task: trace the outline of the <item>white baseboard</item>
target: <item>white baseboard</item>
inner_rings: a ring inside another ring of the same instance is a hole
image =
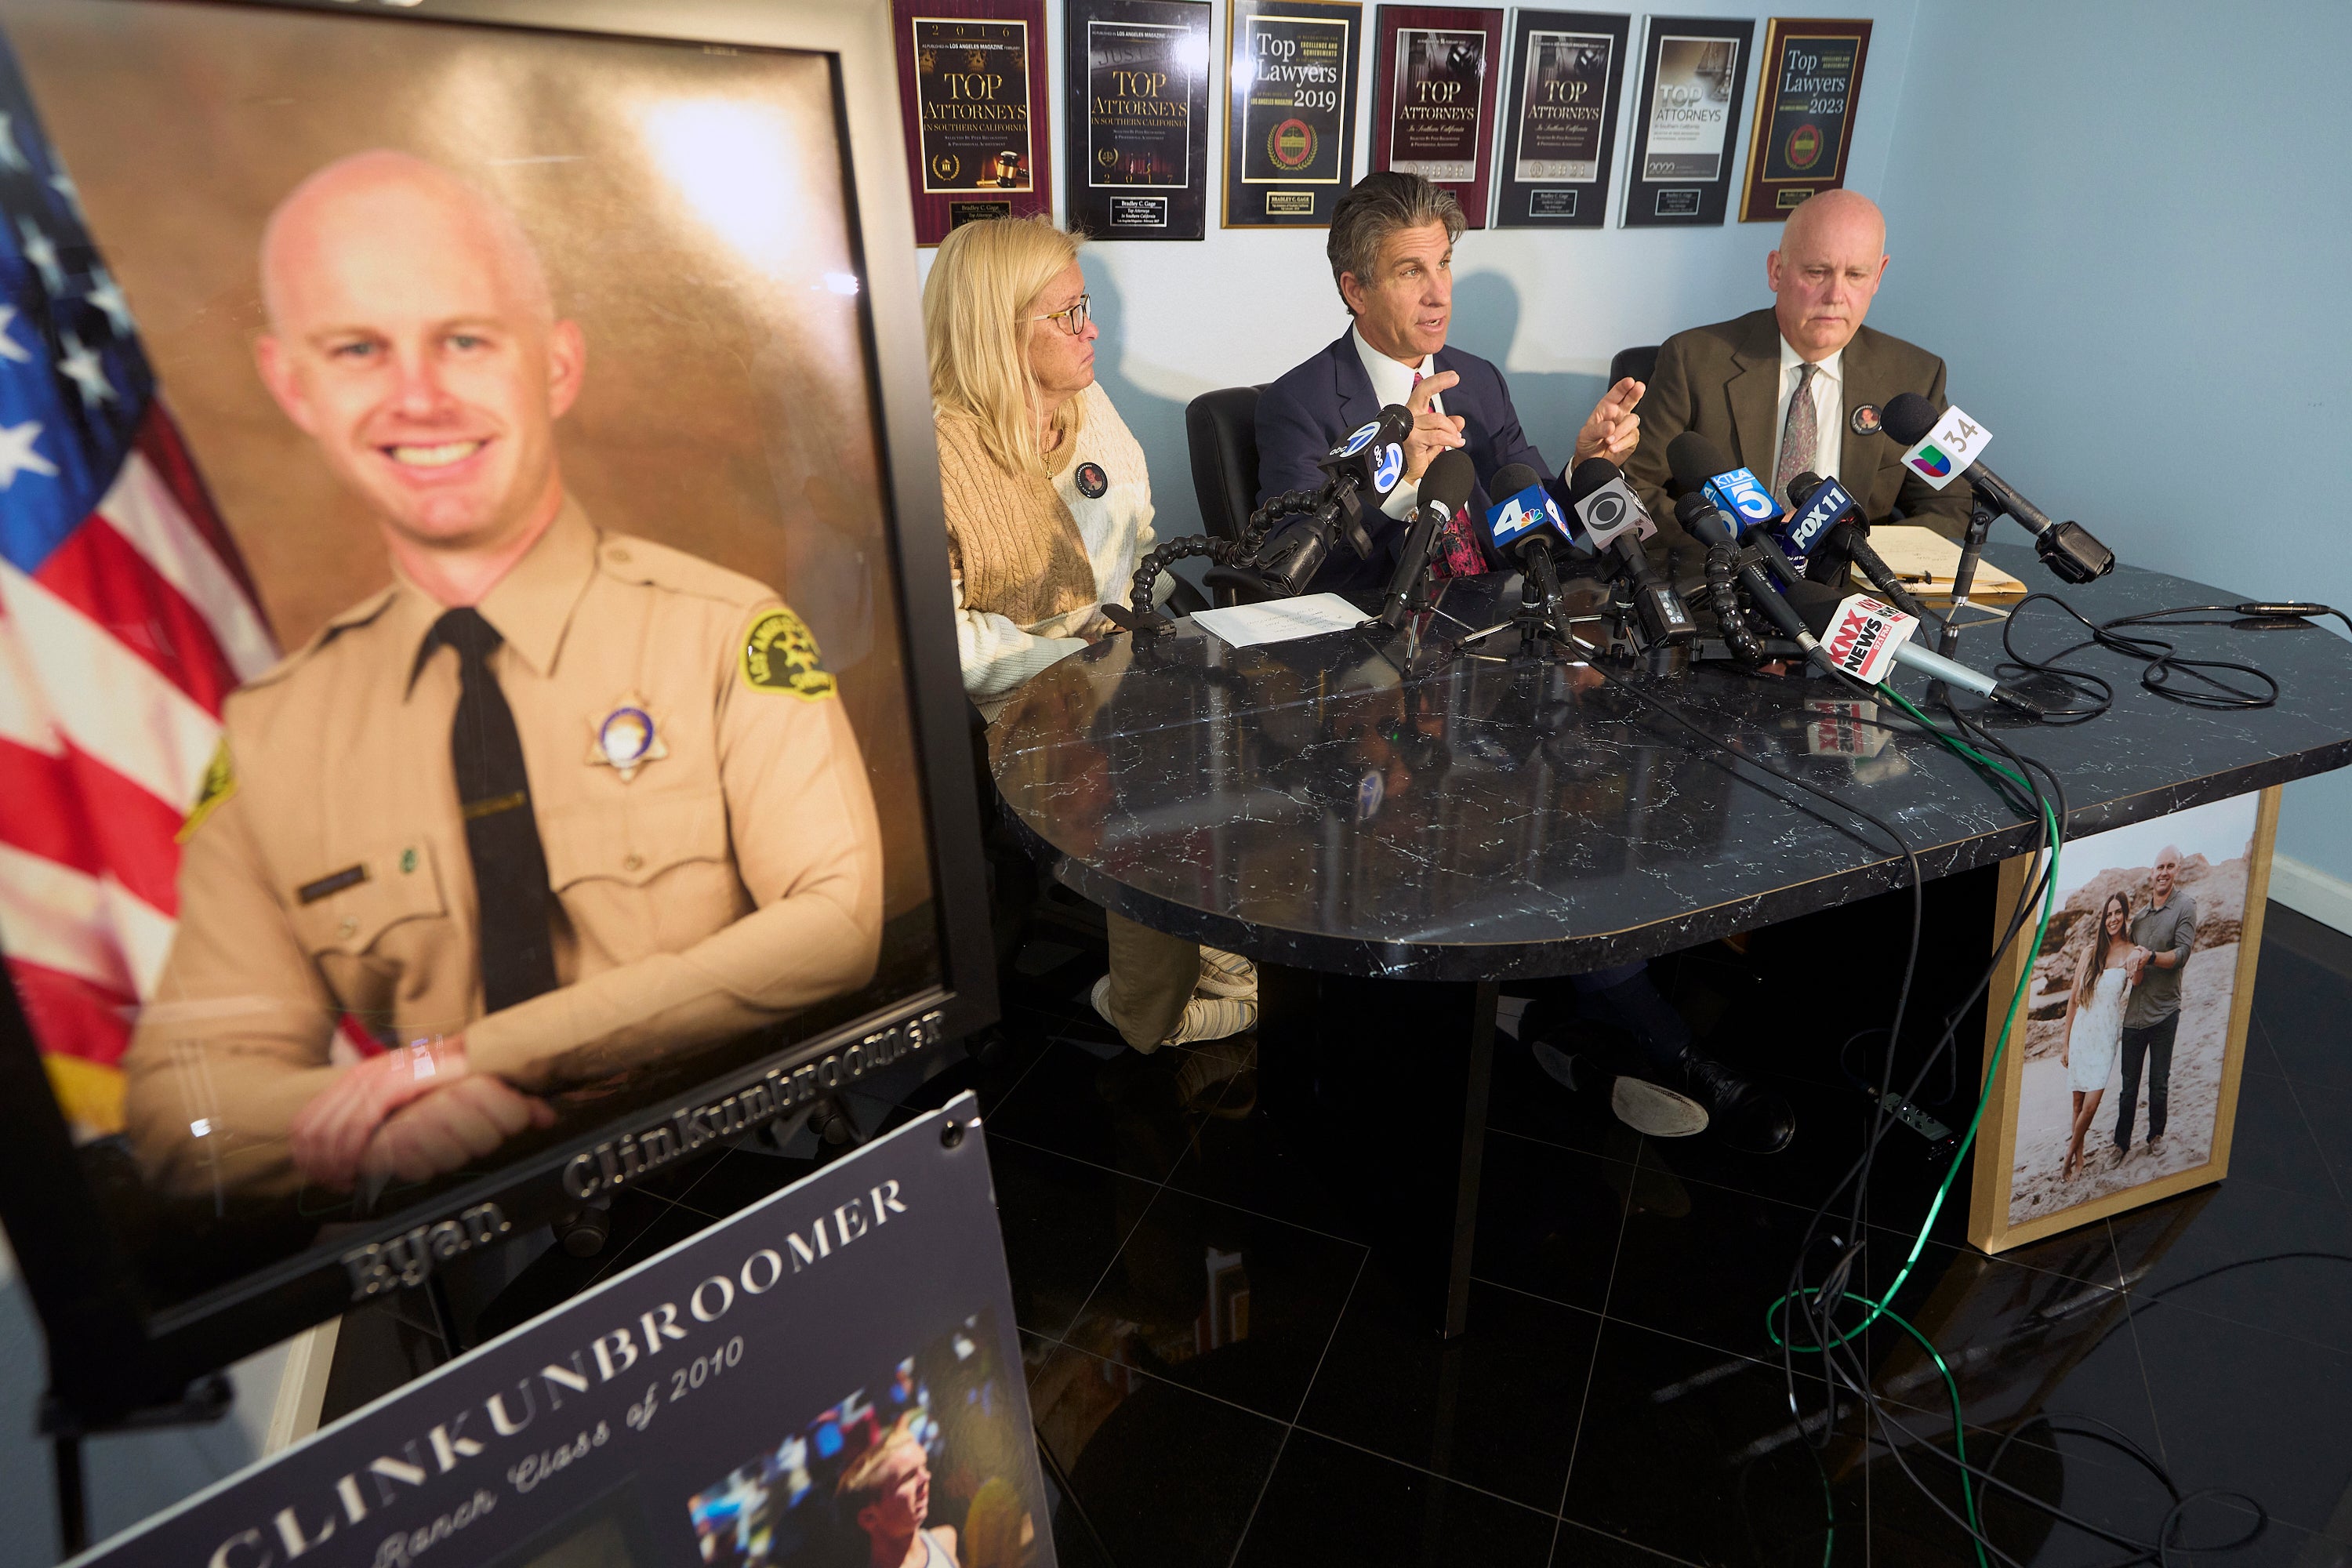
[[[2352,933],[2352,883],[2284,855],[2274,855],[2270,873],[2269,898],[2339,931]]]

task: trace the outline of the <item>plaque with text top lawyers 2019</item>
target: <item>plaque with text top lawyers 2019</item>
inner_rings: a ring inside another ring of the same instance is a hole
[[[1449,189],[1459,200],[1471,227],[1486,226],[1504,14],[1498,10],[1382,5],[1379,8],[1375,47],[1376,87],[1370,163],[1372,168],[1417,174]]]
[[[1325,226],[1353,178],[1354,91],[1361,54],[1361,5],[1328,0],[1229,0],[1229,94],[1223,226],[1230,227]]]
[[[1504,106],[1505,142],[1498,176],[1497,226],[1597,227],[1604,224],[1631,22],[1628,16],[1520,9],[1516,15],[1508,58],[1509,78]]]
[[[1642,85],[1633,110],[1634,141],[1622,224],[1626,226],[1719,226],[1727,216],[1755,26],[1753,19],[1651,16],[1647,22]]]
[[[1068,220],[1096,239],[1202,239],[1205,226],[1211,11],[1210,0],[1069,0],[1065,16]]]
[[[1049,158],[1043,0],[894,0],[893,10],[918,244],[935,245],[961,223],[984,218],[1026,216],[1051,210]]]
[[[1796,205],[1817,192],[1843,187],[1851,147],[1853,127],[1872,26],[1871,20],[1812,20],[1773,17],[1768,23],[1759,100],[1739,216],[1741,222],[1783,220]]]

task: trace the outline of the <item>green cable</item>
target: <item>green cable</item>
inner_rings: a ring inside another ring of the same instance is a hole
[[[2013,993],[1985,1076],[1985,1085],[1964,1135],[1900,1270],[1876,1300],[1851,1291],[1842,1292],[1841,1302],[1857,1302],[1870,1309],[1861,1322],[1822,1345],[1797,1345],[1782,1340],[1777,1324],[1791,1296],[1783,1294],[1768,1306],[1766,1328],[1773,1344],[1806,1353],[1822,1353],[1852,1342],[1883,1316],[1891,1321],[1917,1342],[1936,1364],[1946,1384],[1953,1410],[1956,1454],[1961,1466],[1961,1489],[1970,1523],[1978,1537],[1971,1542],[1979,1568],[1987,1568],[1975,1488],[1966,1466],[1964,1422],[1958,1389],[1948,1366],[1930,1340],[1888,1307],[1916,1265],[1962,1162],[1973,1147],[2018,1016],[2031,984],[2032,956],[2028,956]],[[1982,772],[1997,774],[2032,794],[2028,779],[1939,727],[1897,692],[1882,683],[1876,689],[1948,749]],[[2050,847],[2051,863],[2030,955],[2039,954],[2054,906],[2061,830],[2049,802],[2038,800]],[[1825,1568],[1834,1543],[1834,1517],[1832,1512],[1824,1560]]]

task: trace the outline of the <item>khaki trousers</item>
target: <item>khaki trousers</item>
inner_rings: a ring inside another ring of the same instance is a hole
[[[1110,981],[1108,1013],[1126,1043],[1140,1051],[1149,1053],[1177,1030],[1200,980],[1200,946],[1195,942],[1165,934],[1106,910]]]

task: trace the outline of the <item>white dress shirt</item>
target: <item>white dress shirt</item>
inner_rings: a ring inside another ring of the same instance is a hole
[[[1841,349],[1818,363],[1809,388],[1814,405],[1818,438],[1813,472],[1824,479],[1838,479],[1845,426],[1843,405]],[[1769,490],[1779,471],[1789,409],[1797,386],[1802,357],[1782,337],[1780,341],[1780,373],[1770,465],[1756,475],[1759,482]]]
[[[1350,327],[1354,344],[1369,378],[1377,403],[1383,406],[1407,404],[1417,375],[1425,377],[1436,374],[1433,354],[1424,356],[1418,365],[1406,365],[1373,348],[1357,328]],[[1402,479],[1384,500],[1381,510],[1392,519],[1409,518],[1417,505],[1417,480]],[[1444,413],[1442,395],[1432,395],[1430,409]]]

